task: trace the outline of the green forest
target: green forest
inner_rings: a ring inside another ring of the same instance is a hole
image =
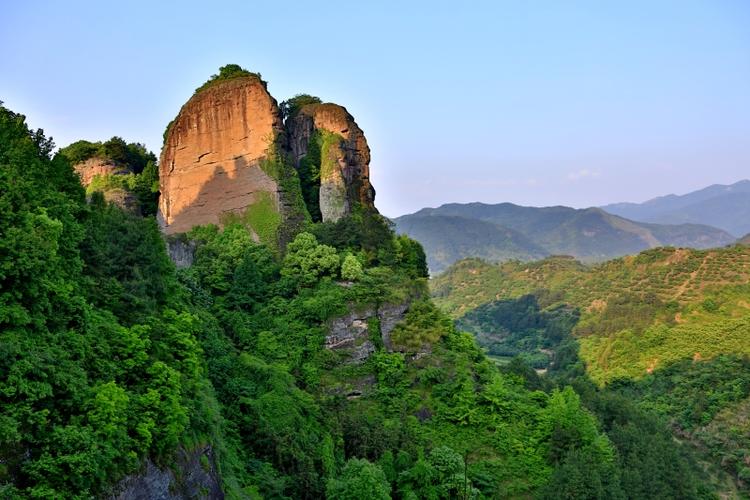
[[[541,333],[539,343],[557,349],[555,376],[541,377],[520,357],[499,368],[469,334],[462,331],[430,300],[424,252],[417,242],[395,234],[385,218],[362,210],[333,223],[308,222],[283,250],[255,243],[242,223],[197,227],[185,236],[196,248],[193,266],[177,270],[170,260],[154,217],[121,210],[95,190],[86,195],[64,151],[53,155],[54,145],[41,130],[29,130],[24,116],[2,107],[0,113],[0,494],[4,498],[87,498],[107,496],[122,478],[139,473],[147,462],[180,473],[181,456],[199,451],[201,468],[218,478],[227,498],[436,499],[463,498],[716,498],[727,486],[717,472],[698,460],[690,445],[674,439],[664,417],[678,415],[685,427],[735,447],[737,476],[747,479],[741,460],[747,434],[731,437],[732,411],[747,411],[748,379],[732,378],[747,368],[747,360],[722,356],[705,365],[672,373],[662,371],[647,383],[622,383],[619,391],[604,390],[587,376],[569,331],[575,316],[529,302],[523,307],[542,318],[524,329],[558,325],[554,339]],[[405,305],[405,311],[388,335],[380,317],[371,314],[362,339],[352,349],[327,348],[327,333],[338,318]],[[367,341],[373,350],[363,359],[354,356]],[[699,399],[700,388],[715,386],[712,398]]]
[[[725,496],[746,498],[750,492],[750,425],[750,310],[748,281],[750,269],[750,248],[741,245],[705,251],[662,248],[588,267],[568,257],[554,257],[533,263],[510,262],[492,265],[474,258],[459,262],[431,283],[434,300],[463,329],[473,332],[481,346],[503,369],[521,363],[545,373],[544,383],[554,380],[589,386],[580,395],[592,393],[629,401],[638,411],[659,421],[662,429],[680,441]],[[597,413],[598,403],[585,405]]]

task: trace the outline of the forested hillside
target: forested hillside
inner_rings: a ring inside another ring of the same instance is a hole
[[[511,262],[495,265],[476,260],[461,261],[431,283],[435,302],[453,317],[460,328],[473,332],[481,345],[501,364],[516,356],[533,366],[565,380],[584,374],[607,391],[635,400],[641,409],[668,419],[677,436],[691,440],[702,457],[731,473],[739,487],[747,492],[749,473],[747,410],[750,385],[750,248],[741,245],[706,251],[662,248],[588,267],[570,258],[555,257],[532,263]]]
[[[584,262],[597,262],[661,246],[682,246],[702,249],[727,245],[735,242],[735,237],[720,229],[698,224],[655,224],[635,222],[606,212],[598,208],[578,209],[563,206],[549,207],[525,207],[509,203],[491,204],[477,203],[459,204],[453,203],[434,208],[428,208],[394,219],[397,231],[408,235],[423,244],[428,258],[428,263],[433,274],[441,272],[452,263],[463,258],[476,257],[493,262],[517,259],[527,261],[552,255],[571,255]]]
[[[639,487],[685,499],[703,497],[713,488],[681,447],[657,432],[639,438],[657,441],[637,444],[611,430],[623,425],[648,425],[622,400],[617,423],[598,420],[571,388],[541,385],[517,371],[500,372],[467,334],[461,334],[427,297],[425,258],[418,244],[395,235],[378,214],[356,213],[335,223],[311,223],[281,252],[253,242],[243,225],[197,227],[186,236],[197,247],[193,266],[177,271],[169,260],[154,218],[127,212],[92,192],[90,203],[64,155],[51,156],[53,145],[41,132],[28,130],[23,117],[2,107],[0,112],[0,284],[0,441],[0,491],[4,497],[87,498],[124,490],[155,470],[173,471],[169,490],[178,497],[226,495],[231,498],[485,498],[512,497],[638,498]],[[336,334],[356,336],[341,349]],[[654,470],[647,463],[670,462],[670,469]],[[186,456],[197,468],[186,473]]]

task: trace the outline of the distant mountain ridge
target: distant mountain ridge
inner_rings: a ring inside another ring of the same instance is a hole
[[[516,260],[533,260],[545,256],[560,254],[573,256],[585,262],[596,262],[660,246],[692,247],[702,249],[733,244],[737,239],[721,229],[697,224],[666,225],[635,222],[606,212],[600,208],[576,209],[562,206],[546,207],[525,207],[509,203],[489,204],[475,202],[466,204],[446,204],[436,208],[425,208],[413,214],[405,215],[394,219],[397,232],[406,234],[422,243],[426,252],[430,269],[433,273],[438,273],[457,260],[468,257],[477,257],[492,261]]]
[[[637,221],[664,224],[696,223],[710,225],[724,230],[737,237],[750,233],[750,180],[742,180],[730,185],[717,184],[682,195],[672,194],[655,198],[642,203],[615,203],[600,207],[609,213]]]

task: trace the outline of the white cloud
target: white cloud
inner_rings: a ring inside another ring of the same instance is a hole
[[[568,173],[567,178],[572,181],[575,181],[586,178],[597,178],[601,176],[601,172],[598,170],[583,169]]]

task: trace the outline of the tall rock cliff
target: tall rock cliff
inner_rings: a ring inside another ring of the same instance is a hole
[[[335,221],[359,208],[374,210],[375,192],[369,180],[370,151],[365,135],[344,107],[330,103],[314,103],[303,106],[287,119],[286,127],[288,134],[290,151],[303,183],[303,193],[313,219],[327,221]]]
[[[285,139],[281,116],[276,100],[269,94],[263,81],[253,74],[214,82],[197,91],[183,107],[168,129],[160,161],[160,188],[159,219],[166,234],[185,232],[198,224],[223,224],[232,219],[242,220],[253,233],[256,239],[265,243],[283,243],[282,232],[304,220],[304,209],[295,172],[284,161]]]
[[[183,233],[198,225],[211,224],[222,225],[234,220],[244,223],[259,242],[282,246],[311,218],[315,221],[335,221],[358,210],[374,211],[374,191],[369,180],[370,151],[363,133],[346,109],[336,104],[321,103],[316,98],[291,112],[284,123],[279,107],[259,76],[248,72],[235,65],[225,67],[191,97],[168,128],[160,161],[160,183],[159,220],[166,234]]]

